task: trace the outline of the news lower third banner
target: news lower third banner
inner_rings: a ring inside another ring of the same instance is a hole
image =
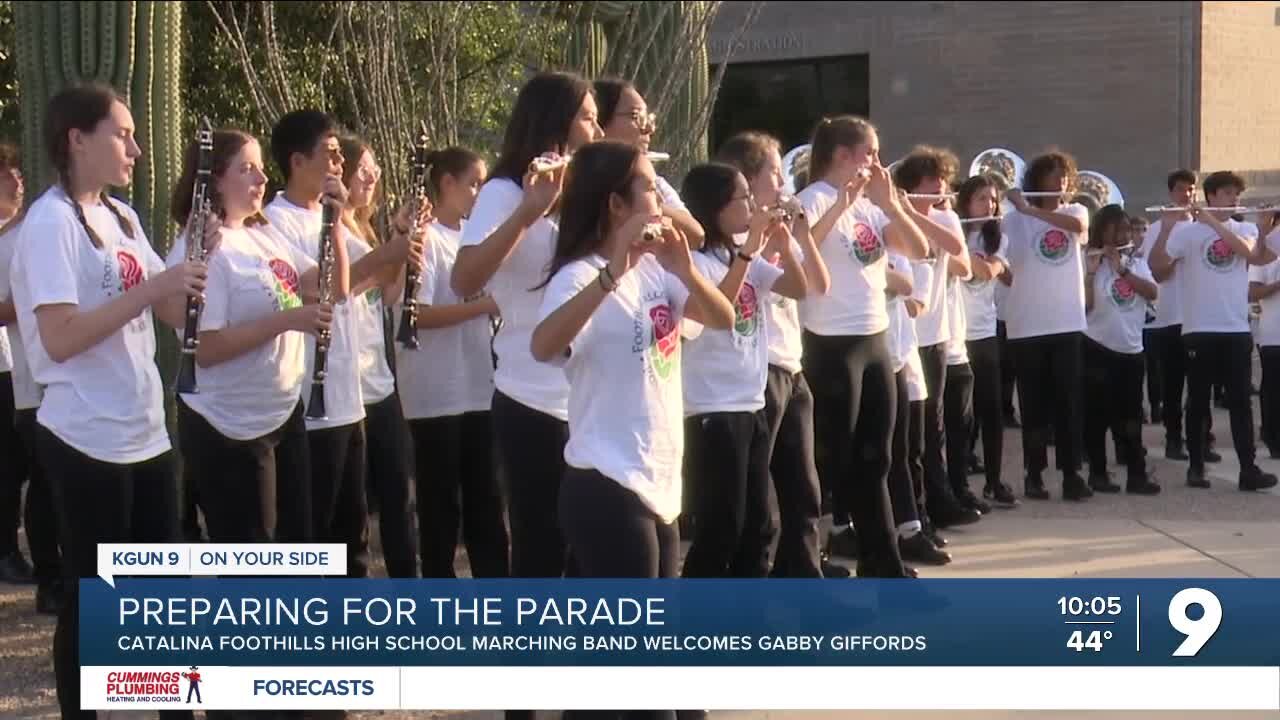
[[[198,577],[85,579],[80,584],[80,652],[83,707],[87,709],[654,709],[1133,709],[1280,710],[1280,580],[461,580],[423,580],[200,577],[198,564],[174,556],[168,564]]]

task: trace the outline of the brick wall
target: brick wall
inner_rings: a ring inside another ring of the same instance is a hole
[[[918,141],[950,146],[967,165],[977,152],[992,146],[1007,147],[1028,159],[1048,145],[1057,145],[1075,154],[1082,168],[1103,172],[1118,183],[1131,209],[1163,198],[1163,178],[1172,165],[1194,164],[1197,115],[1194,110],[1197,2],[1047,2],[1025,3],[971,2],[793,2],[768,4],[733,56],[735,62],[870,53],[870,115],[880,130],[884,162],[896,160]],[[719,61],[747,3],[725,2],[710,44],[713,62]]]

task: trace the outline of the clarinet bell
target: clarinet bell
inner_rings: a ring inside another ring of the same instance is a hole
[[[312,420],[322,420],[327,419],[327,414],[325,404],[324,383],[313,383],[311,387],[310,399],[307,405],[307,409],[305,417]]]
[[[402,313],[396,340],[406,349],[411,350],[415,350],[419,349],[419,340],[417,330],[416,313],[406,307]]]
[[[194,353],[185,353],[181,354],[179,370],[175,383],[175,391],[179,394],[199,394],[196,378]]]

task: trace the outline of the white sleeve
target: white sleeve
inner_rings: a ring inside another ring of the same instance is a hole
[[[17,228],[14,228],[0,237],[0,301],[8,301],[12,299],[12,289],[10,279],[10,271],[12,264],[16,242],[18,238]]]
[[[523,193],[512,181],[500,178],[489,181],[482,187],[469,217],[463,228],[459,243],[461,247],[481,244],[486,239],[514,213],[522,201]]]
[[[174,240],[168,253],[165,258],[165,263],[167,267],[173,267],[180,264],[185,261],[186,249],[186,234],[184,229],[178,233]]]
[[[1063,214],[1067,214],[1080,220],[1085,225],[1085,231],[1077,234],[1080,245],[1086,245],[1088,241],[1088,228],[1090,216],[1088,208],[1081,204],[1077,203],[1073,203],[1066,206],[1060,210]]]
[[[1190,235],[1195,232],[1195,224],[1188,223],[1176,226],[1171,232],[1166,242],[1166,252],[1169,257],[1174,260],[1182,259],[1187,256]]]
[[[551,279],[545,289],[538,315],[539,324],[562,306],[577,296],[580,291],[592,282],[596,282],[600,271],[588,262],[581,260],[571,263],[560,269]],[[550,364],[562,367],[575,350],[588,338],[592,330],[594,318],[589,318],[563,354],[548,361]]]
[[[885,230],[891,221],[881,208],[867,200],[864,216],[871,223],[876,233],[881,239],[882,243],[887,242],[885,239]]]
[[[810,227],[817,223],[833,205],[835,199],[815,190],[810,190],[799,193],[796,197],[810,223]],[[824,238],[814,238],[819,241]]]
[[[208,291],[205,295],[205,301],[201,314],[198,328],[200,332],[225,329],[228,325],[228,309],[230,296],[233,291],[231,284],[231,277],[228,271],[229,266],[225,259],[213,258],[209,264],[209,271],[207,283]]]
[[[25,247],[21,257],[22,267],[13,269],[29,278],[40,278],[39,282],[28,283],[32,312],[43,305],[64,304],[79,304],[78,287],[79,266],[77,244],[89,240],[82,238],[83,230],[75,220],[66,214],[45,212],[38,218],[28,217],[21,228],[19,242]]]
[[[1273,253],[1280,255],[1280,227],[1278,227],[1268,234],[1264,240],[1268,249],[1272,250]]]
[[[1140,278],[1155,283],[1153,275],[1148,263],[1143,259],[1135,259],[1129,267],[1130,273]]]
[[[913,281],[913,291],[910,297],[924,305],[922,312],[928,312],[930,309],[928,305],[933,279],[932,266],[926,261],[913,261],[911,265]]]
[[[141,241],[143,248],[143,261],[147,269],[146,276],[149,279],[165,271],[166,265],[164,261],[150,244],[144,236]]]
[[[752,261],[748,268],[747,279],[756,290],[759,295],[763,295],[769,292],[777,281],[786,272],[780,267],[776,266],[757,255]]]
[[[1249,281],[1256,283],[1266,284],[1270,282],[1269,278],[1276,267],[1280,260],[1276,260],[1263,266],[1249,265]]]
[[[448,272],[448,268],[442,267],[437,247],[440,240],[438,235],[434,229],[429,227],[427,231],[428,235],[424,255],[423,266],[420,275],[420,282],[416,298],[420,306],[429,306],[433,304],[437,287],[442,279],[447,287],[448,279],[439,277],[442,273]]]
[[[670,184],[663,176],[657,176],[656,183],[661,205],[684,211],[688,210],[677,191]]]
[[[685,309],[690,293],[683,281],[673,274],[663,269],[662,274],[666,292],[673,318],[678,322],[684,315]]]

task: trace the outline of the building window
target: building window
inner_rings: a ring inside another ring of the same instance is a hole
[[[846,113],[869,117],[869,55],[863,54],[847,56],[757,63],[731,63],[725,73],[713,111],[709,132],[712,155],[721,143],[737,132],[745,130],[765,130],[780,139],[784,151],[809,141],[813,128],[822,116]],[[713,78],[719,67],[711,67]]]

